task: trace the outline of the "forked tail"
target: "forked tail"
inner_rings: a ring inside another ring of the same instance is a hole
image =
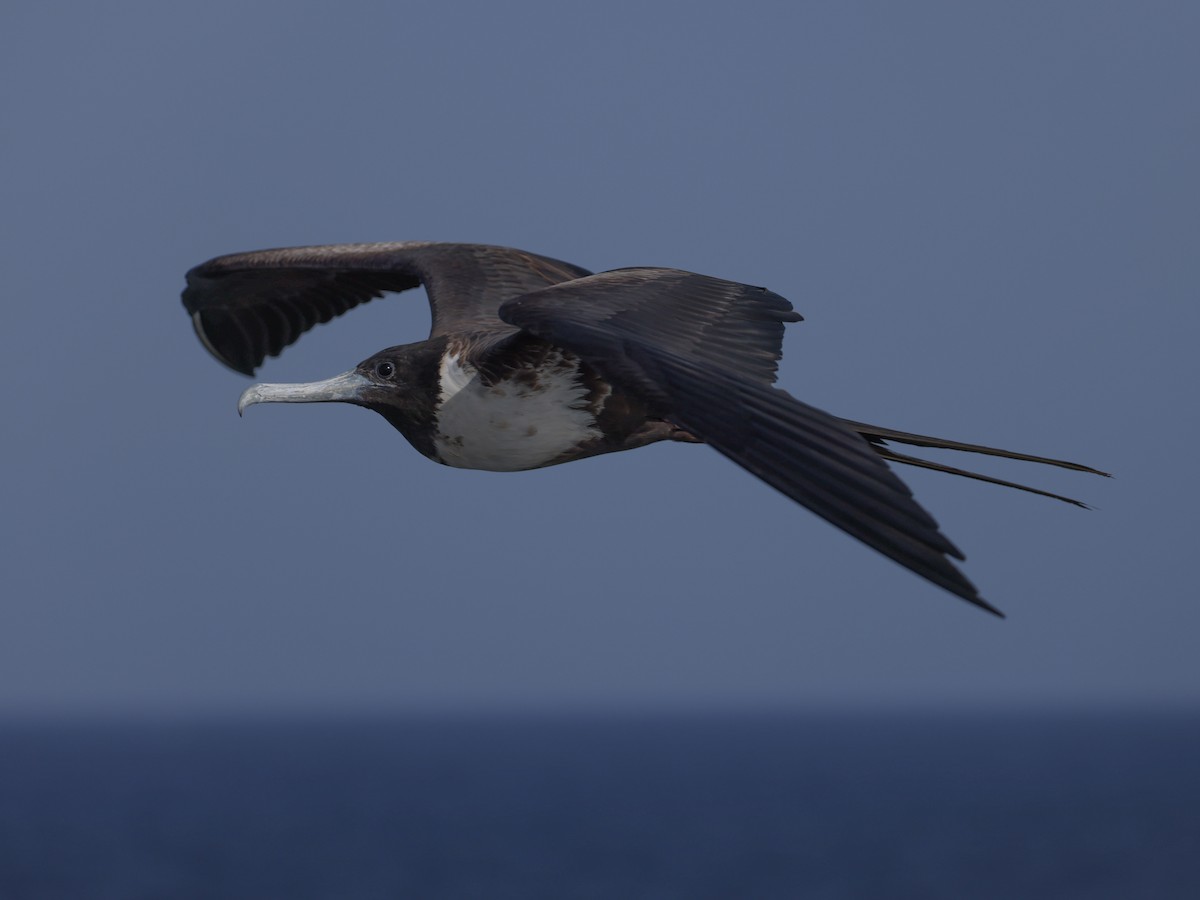
[[[843,419],[843,423],[864,437],[881,457],[887,460],[969,478],[1052,498],[1084,508],[1089,508],[1085,503],[1056,493],[897,452],[886,445],[888,441],[914,446],[953,450],[1031,462],[1109,477],[1110,474],[1088,466],[1067,461],[895,430]]]

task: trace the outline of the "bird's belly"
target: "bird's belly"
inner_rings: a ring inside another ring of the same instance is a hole
[[[540,368],[536,373],[528,372],[491,384],[485,384],[472,367],[460,365],[456,357],[447,356],[440,369],[441,393],[433,447],[439,461],[449,466],[497,471],[514,471],[535,468],[570,459],[581,445],[602,437],[574,360],[560,360],[561,365]]]

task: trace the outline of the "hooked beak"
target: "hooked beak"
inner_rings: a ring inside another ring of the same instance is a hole
[[[241,416],[247,407],[259,403],[360,402],[366,389],[373,384],[368,378],[353,370],[323,381],[294,384],[256,384],[243,391],[238,402],[238,411]]]

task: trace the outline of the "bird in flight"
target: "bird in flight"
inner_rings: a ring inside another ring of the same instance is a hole
[[[1000,616],[951,561],[965,559],[886,462],[902,463],[990,482],[1084,506],[1067,497],[901,453],[892,444],[957,450],[1021,460],[1102,475],[1106,473],[1075,463],[879,427],[832,416],[774,386],[785,324],[801,320],[789,301],[766,289],[670,268],[625,268],[595,274],[569,263],[512,248],[460,243],[402,242],[274,249],[220,256],[189,270],[182,300],[201,342],[221,363],[247,376],[310,329],[372,299],[424,285],[433,316],[428,340],[382,349],[342,375],[309,384],[254,384],[240,396],[238,410],[259,403],[345,402],[382,414],[423,455],[448,466],[499,471],[532,469],[667,440],[706,444],[837,527],[938,586]]]

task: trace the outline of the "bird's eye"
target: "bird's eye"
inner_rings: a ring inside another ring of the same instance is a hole
[[[383,379],[390,379],[395,375],[396,371],[395,365],[388,361],[382,361],[376,364],[375,371],[376,375]]]

